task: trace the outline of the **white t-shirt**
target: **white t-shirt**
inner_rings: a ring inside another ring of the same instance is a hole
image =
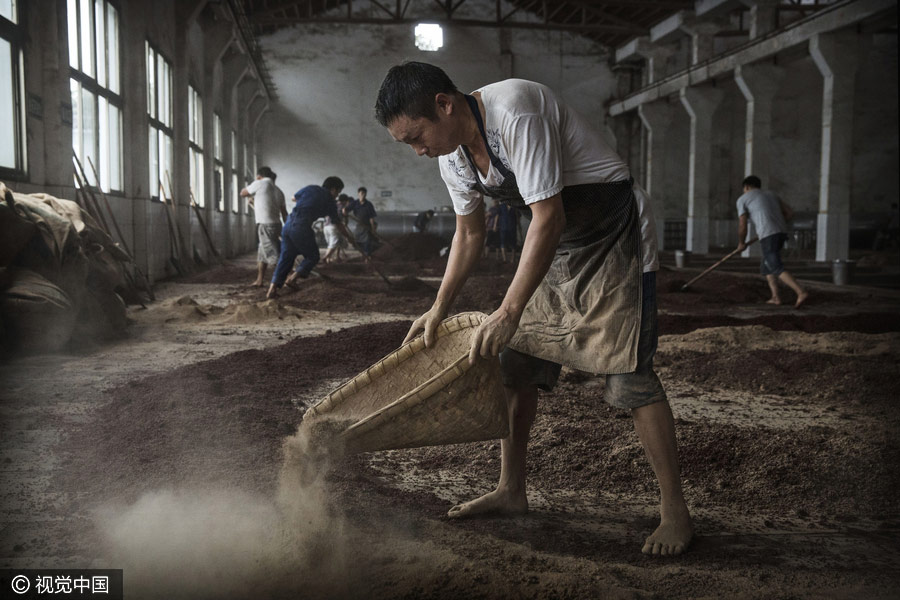
[[[778,233],[786,233],[788,229],[781,209],[779,197],[771,191],[754,188],[740,196],[737,201],[737,209],[739,216],[748,215],[754,226],[758,238],[762,239]]]
[[[557,98],[551,89],[541,84],[519,79],[510,79],[479,88],[485,109],[484,127],[490,150],[515,177],[519,192],[527,205],[559,194],[565,186],[622,181],[630,178],[630,169],[606,142],[599,130],[585,118]],[[455,151],[439,158],[440,172],[449,192],[456,214],[468,215],[483,202],[482,194],[474,186],[476,177],[489,186],[498,186],[505,178],[492,164],[485,178],[470,165],[461,147]],[[635,185],[641,228],[644,271],[658,270],[656,233],[646,193]]]
[[[254,207],[255,219],[257,224],[281,224],[281,219],[280,207],[284,206],[285,201],[283,193],[274,184],[270,178],[265,177],[254,181],[247,188],[248,192],[254,197]]]

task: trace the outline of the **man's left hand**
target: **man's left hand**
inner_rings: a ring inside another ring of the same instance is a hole
[[[486,358],[498,355],[503,348],[509,343],[518,327],[518,320],[502,308],[494,312],[478,327],[473,336],[469,356],[469,363],[473,364],[479,356]]]
[[[737,251],[740,252],[744,251],[747,248],[747,244],[744,242],[740,242],[737,247]]]

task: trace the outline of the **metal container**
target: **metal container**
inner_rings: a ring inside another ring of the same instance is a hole
[[[675,250],[675,262],[677,268],[682,268],[690,264],[690,258],[691,252],[686,250]]]
[[[846,285],[850,282],[853,272],[853,268],[855,265],[855,261],[840,259],[835,259],[832,264],[833,283],[837,285]]]

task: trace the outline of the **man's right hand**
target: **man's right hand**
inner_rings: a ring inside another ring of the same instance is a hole
[[[737,250],[738,252],[742,252],[747,248],[747,244],[743,241],[738,243]]]
[[[445,313],[434,307],[414,321],[403,342],[404,344],[415,338],[422,331],[424,331],[424,339],[426,347],[430,348],[434,345],[436,338],[436,330],[438,326],[446,317]]]

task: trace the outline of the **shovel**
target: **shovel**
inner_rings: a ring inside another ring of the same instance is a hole
[[[680,289],[680,291],[684,292],[694,283],[718,267],[729,259],[743,250],[735,249],[729,253],[695,277],[683,285]],[[747,242],[746,247],[748,247],[757,241],[756,237]]]

